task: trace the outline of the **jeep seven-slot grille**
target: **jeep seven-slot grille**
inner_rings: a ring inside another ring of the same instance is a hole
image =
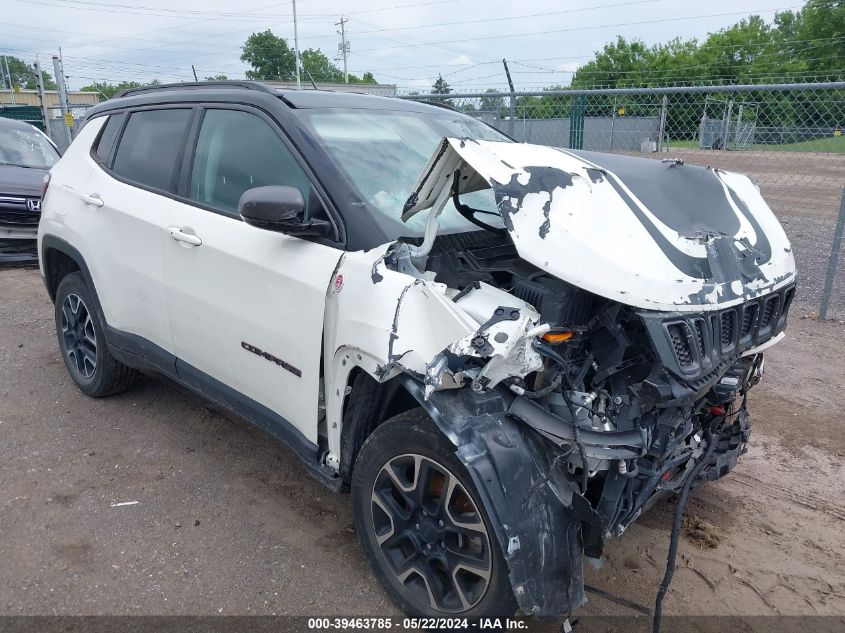
[[[760,320],[760,327],[764,328],[769,326],[777,308],[779,297],[776,296],[768,298],[765,302],[761,319]]]
[[[670,325],[668,329],[676,357],[681,366],[689,365],[692,363],[693,357],[684,332],[685,326],[679,323]]]
[[[696,338],[697,343],[700,355],[704,355],[705,351],[704,328],[702,320],[695,320],[694,323]]]
[[[750,300],[743,304],[710,314],[676,315],[656,315],[652,318],[647,318],[646,322],[655,334],[662,329],[670,345],[668,349],[663,347],[669,358],[663,361],[673,364],[686,378],[706,374],[722,363],[734,358],[747,349],[760,345],[780,332],[785,326],[787,313],[794,294],[794,285],[766,296]]]
[[[720,343],[723,348],[729,348],[732,342],[734,334],[735,313],[732,309],[721,314],[720,323]]]
[[[753,325],[756,318],[759,307],[758,303],[746,304],[744,307],[742,326],[740,334],[740,338],[746,338],[750,333]]]

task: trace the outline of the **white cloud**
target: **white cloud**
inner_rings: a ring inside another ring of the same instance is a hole
[[[470,65],[476,63],[475,60],[467,55],[459,55],[447,61],[447,65]]]
[[[564,72],[575,72],[582,64],[582,62],[569,61],[571,62],[567,62],[556,64],[555,69]]]

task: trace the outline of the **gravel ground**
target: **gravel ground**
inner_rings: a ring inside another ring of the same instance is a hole
[[[125,394],[101,400],[86,399],[72,384],[58,355],[51,305],[35,269],[0,269],[0,535],[0,614],[165,614],[232,614],[369,615],[397,613],[372,576],[355,539],[348,496],[334,496],[308,476],[292,455],[269,437],[239,421],[223,416],[170,384],[149,377]],[[675,579],[666,601],[666,614],[775,615],[845,615],[845,558],[841,537],[845,522],[845,438],[840,413],[845,404],[845,332],[842,325],[794,318],[787,340],[768,354],[767,379],[752,393],[751,406],[755,424],[750,452],[729,477],[695,490],[689,505]],[[664,566],[673,506],[662,502],[608,546],[603,570],[586,569],[588,583],[642,604],[652,603]],[[579,614],[630,615],[628,610],[594,595]],[[531,629],[557,631],[560,623],[550,622]]]
[[[798,288],[795,298],[795,309],[800,315],[818,314],[828,266],[835,223],[829,218],[815,215],[781,214],[779,218],[792,244],[798,272]],[[840,253],[828,315],[829,318],[845,319],[845,243]]]

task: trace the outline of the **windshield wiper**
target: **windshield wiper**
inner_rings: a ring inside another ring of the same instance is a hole
[[[458,213],[468,221],[477,226],[498,235],[505,235],[509,232],[505,229],[495,227],[482,221],[475,217],[475,214],[481,214],[499,216],[499,214],[492,212],[473,208],[459,201],[460,170],[458,169],[454,172],[452,188],[452,201]]]

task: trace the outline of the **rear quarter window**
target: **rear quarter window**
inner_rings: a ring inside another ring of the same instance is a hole
[[[122,114],[108,116],[106,124],[103,127],[93,149],[94,154],[99,161],[106,164],[112,148],[124,118]]]
[[[180,155],[191,113],[190,109],[163,109],[135,112],[130,114],[117,148],[112,169],[115,174],[134,182],[151,188],[166,191],[172,191],[177,171],[177,161]]]

